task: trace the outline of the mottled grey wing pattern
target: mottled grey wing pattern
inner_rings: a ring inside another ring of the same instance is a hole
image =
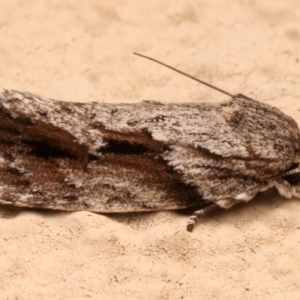
[[[165,104],[154,102],[131,104],[72,103],[46,99],[35,95],[2,89],[0,93],[0,202],[14,205],[69,210],[88,210],[102,212],[144,211],[174,209],[203,205],[222,198],[231,198],[245,191],[255,189],[264,180],[287,170],[291,165],[299,137],[297,124],[277,109],[247,98],[241,95],[221,104]],[[283,118],[284,122],[278,128],[278,118]]]
[[[266,183],[271,177],[280,175],[292,166],[294,157],[299,145],[299,131],[297,123],[277,109],[246,97],[239,95],[229,101],[219,104],[214,113],[216,117],[204,122],[206,131],[202,132],[201,126],[198,135],[194,136],[195,145],[187,144],[182,145],[179,141],[170,147],[171,151],[164,153],[164,158],[174,170],[181,172],[184,182],[196,186],[199,194],[203,199],[214,201],[224,199],[231,199],[242,193],[255,191]]]
[[[162,104],[155,102],[141,105],[135,110],[129,108],[132,113],[124,112],[124,110],[116,111],[114,121],[109,127],[112,131],[117,131],[121,122],[126,124],[124,128],[129,131],[147,132],[151,139],[164,144],[165,150],[162,154],[163,158],[174,171],[179,174],[184,183],[196,187],[197,191],[201,198],[212,202],[222,199],[230,199],[242,193],[250,191],[256,191],[260,186],[265,185],[267,180],[274,176],[279,175],[291,167],[298,144],[299,138],[299,129],[295,121],[277,109],[241,95],[238,95],[229,101],[219,104]]]
[[[164,151],[165,144],[152,139],[148,133],[140,130],[128,130],[121,120],[118,128],[112,130],[110,125],[115,122],[114,114],[118,111],[131,112],[139,105],[117,105],[68,103],[46,99],[27,93],[5,90],[1,90],[0,95],[0,202],[20,206],[47,208],[69,210],[87,210],[101,212],[147,211],[165,209],[174,209],[200,205],[204,203],[199,196],[195,188],[183,182],[178,174],[172,170],[160,156]]]

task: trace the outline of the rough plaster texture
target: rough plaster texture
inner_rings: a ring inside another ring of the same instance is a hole
[[[133,51],[144,53],[168,63],[234,93],[242,93],[280,108],[300,122],[299,104],[300,8],[297,1],[290,0],[284,1],[190,1],[138,1],[56,0],[46,1],[0,0],[0,80],[3,87],[28,91],[48,97],[74,101],[135,102],[145,99],[175,102],[209,102],[226,100],[225,96],[200,85],[160,66],[132,55]],[[274,193],[266,193],[247,204],[236,207],[229,211],[220,211],[204,218],[192,234],[184,231],[188,213],[166,212],[113,215],[101,215],[85,212],[67,213],[0,206],[0,299],[231,299],[300,299],[300,203],[296,200],[286,200]]]

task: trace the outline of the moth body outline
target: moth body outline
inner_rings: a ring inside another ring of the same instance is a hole
[[[132,104],[82,103],[67,102],[44,98],[30,93],[4,89],[0,89],[0,203],[19,206],[68,210],[85,210],[104,213],[165,210],[201,206],[190,219],[187,229],[191,231],[199,218],[205,213],[219,207],[227,209],[241,202],[248,202],[259,192],[275,187],[282,196],[288,198],[300,198],[300,190],[292,184],[292,178],[300,173],[300,132],[297,123],[278,109],[247,97],[241,94],[235,95],[225,92],[232,99],[219,103],[164,103],[156,101],[146,101]]]

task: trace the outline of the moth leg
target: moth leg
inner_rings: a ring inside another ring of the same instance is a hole
[[[201,217],[207,213],[208,213],[216,209],[217,208],[219,208],[219,206],[215,204],[210,204],[209,206],[199,210],[195,211],[193,214],[189,219],[189,221],[187,227],[187,231],[192,232],[196,223]]]
[[[290,198],[294,197],[300,199],[300,189],[298,189],[295,187],[291,185],[285,180],[281,178],[274,180],[274,182],[273,182],[275,187],[278,191],[280,195],[286,198]]]
[[[246,202],[250,201],[258,192],[264,191],[270,187],[275,185],[275,183],[269,183],[265,182],[267,183],[262,184],[258,187],[252,190],[247,191],[237,195],[233,198],[226,199],[216,200],[216,204],[211,204],[207,207],[200,210],[194,212],[194,213],[190,218],[187,226],[187,230],[191,232],[193,229],[196,222],[205,214],[214,210],[218,208],[228,209],[235,205],[239,203]],[[300,199],[300,189],[298,192]]]

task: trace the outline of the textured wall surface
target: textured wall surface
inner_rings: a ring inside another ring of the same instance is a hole
[[[41,1],[1,0],[0,21],[0,85],[6,88],[27,91],[52,98],[72,101],[127,102],[138,102],[145,99],[172,102],[215,102],[227,100],[226,96],[211,90],[158,65],[132,55],[133,50],[152,56],[233,93],[241,93],[277,107],[300,123],[299,81],[300,75],[300,8],[296,1],[204,1],[149,1],[45,0]],[[85,212],[69,213],[0,206],[0,281],[1,299],[266,299],[300,299],[300,203],[296,200],[286,200],[274,193],[269,192],[259,196],[248,204],[207,216],[199,223],[192,234],[185,231],[187,217],[192,211],[102,215]]]

